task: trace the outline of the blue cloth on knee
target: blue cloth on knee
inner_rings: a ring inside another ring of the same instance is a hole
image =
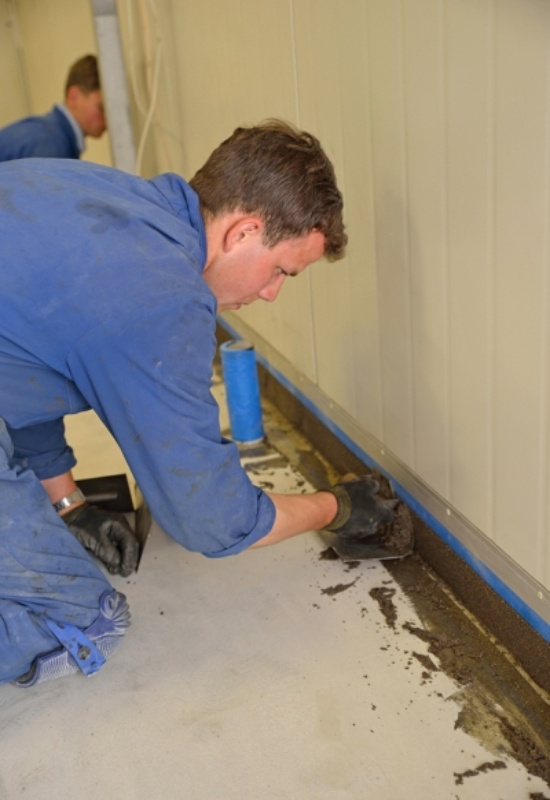
[[[12,445],[4,423],[0,419],[0,683],[8,682],[27,672],[36,656],[60,646],[44,620],[46,616],[55,622],[70,624],[82,629],[88,627],[98,615],[99,597],[112,587],[103,573],[55,512],[44,489],[33,472],[11,466]]]

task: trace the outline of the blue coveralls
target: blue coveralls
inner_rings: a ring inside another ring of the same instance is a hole
[[[52,159],[27,159],[0,165],[0,418],[4,418],[15,449],[13,457],[3,455],[6,484],[21,490],[15,503],[0,479],[0,665],[0,681],[9,680],[27,669],[38,651],[26,646],[29,616],[41,636],[47,636],[39,618],[56,604],[60,617],[72,622],[77,611],[83,627],[97,615],[98,601],[107,584],[101,573],[50,507],[38,480],[63,474],[76,463],[64,437],[63,416],[93,408],[117,440],[158,525],[185,547],[214,558],[239,553],[269,532],[276,514],[270,497],[252,484],[241,466],[237,447],[220,435],[218,408],[210,391],[215,350],[216,300],[202,277],[206,254],[206,237],[196,194],[180,177],[169,173],[148,181],[112,169],[83,162]],[[21,590],[15,614],[13,593],[5,591],[15,561],[25,564],[21,549],[32,562],[32,575],[15,570]],[[48,579],[49,594],[33,589],[34,577],[51,575],[77,577],[60,588]],[[95,599],[95,612],[89,617],[90,595]]]
[[[36,157],[80,159],[80,151],[76,135],[67,117],[59,107],[55,106],[46,115],[26,117],[0,129],[0,162]]]

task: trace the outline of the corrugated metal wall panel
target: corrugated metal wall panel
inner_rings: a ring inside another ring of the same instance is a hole
[[[409,217],[406,198],[407,192],[406,127],[404,102],[403,65],[403,25],[401,4],[396,0],[386,3],[367,3],[367,45],[369,57],[369,79],[372,137],[372,175],[374,202],[376,260],[382,412],[382,440],[386,447],[405,463],[415,466],[414,431],[414,387],[412,369],[412,335],[411,272],[409,245]]]
[[[335,265],[320,264],[287,285],[275,305],[258,304],[239,315],[258,336],[270,342],[297,373],[317,388],[327,408],[367,440],[376,440],[424,487],[492,542],[532,578],[550,585],[550,499],[547,486],[550,472],[550,294],[548,213],[550,209],[550,4],[545,0],[292,0],[177,2],[160,0],[144,5],[134,35],[144,37],[128,67],[143,78],[149,36],[149,57],[161,46],[162,68],[155,119],[155,145],[146,168],[175,168],[189,178],[217,144],[237,126],[275,115],[289,119],[319,136],[334,161],[345,198],[350,245],[346,261]],[[30,23],[40,11],[36,0],[18,2],[29,43],[40,47]],[[128,3],[118,5],[126,38]],[[59,46],[59,62],[73,58]]]
[[[350,246],[345,263],[315,266],[302,280],[286,287],[276,305],[249,308],[240,317],[366,432],[537,579],[548,583],[548,421],[549,284],[548,273],[548,82],[550,6],[545,0],[383,0],[268,0],[260,6],[250,0],[239,0],[237,14],[216,0],[201,4],[185,3],[171,6],[182,46],[178,56],[185,121],[182,134],[191,172],[234,125],[278,114],[317,134],[334,160],[345,197]]]
[[[494,141],[495,243],[494,301],[494,364],[495,387],[493,408],[495,485],[494,508],[494,535],[498,544],[535,576],[542,578],[542,565],[537,563],[537,541],[544,533],[540,528],[538,499],[541,437],[541,356],[543,325],[541,300],[544,274],[549,264],[543,260],[545,233],[548,221],[545,217],[545,164],[547,109],[550,5],[540,2],[529,2],[522,7],[506,1],[495,5],[495,46],[494,89],[495,137]]]
[[[309,271],[312,290],[317,382],[331,398],[364,424],[380,432],[381,418],[377,316],[376,270],[374,252],[374,225],[368,92],[368,74],[367,51],[363,44],[366,22],[364,3],[355,0],[348,3],[345,14],[333,3],[320,4],[307,0],[293,2],[298,72],[299,127],[314,131],[324,144],[330,156],[339,167],[340,183],[345,197],[347,226],[358,233],[351,240],[347,261],[333,265],[320,264]]]
[[[450,497],[449,409],[450,373],[448,321],[449,283],[447,243],[446,124],[444,109],[445,87],[445,38],[443,26],[443,3],[430,0],[417,0],[413,3],[403,3],[403,68],[407,187],[404,200],[407,209],[408,229],[409,286],[411,313],[411,348],[414,401],[414,467],[427,483],[443,496]]]
[[[452,492],[449,498],[455,507],[462,509],[474,524],[488,535],[492,535],[493,481],[493,431],[491,417],[494,389],[492,362],[493,349],[493,313],[494,232],[492,223],[494,202],[492,142],[494,126],[491,95],[494,69],[492,4],[475,2],[447,3],[445,9],[446,134],[447,138],[447,198],[449,286],[450,400],[450,477]],[[465,41],[468,45],[465,58]]]

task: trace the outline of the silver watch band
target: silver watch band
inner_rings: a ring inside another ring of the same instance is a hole
[[[69,507],[75,503],[79,501],[84,501],[85,497],[81,490],[77,489],[76,491],[67,496],[63,497],[59,500],[53,503],[54,510],[58,512]]]

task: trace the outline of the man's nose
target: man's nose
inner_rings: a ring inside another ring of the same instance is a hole
[[[285,275],[280,275],[272,281],[263,289],[259,292],[259,297],[267,302],[273,302],[277,297],[282,287],[284,281]]]

